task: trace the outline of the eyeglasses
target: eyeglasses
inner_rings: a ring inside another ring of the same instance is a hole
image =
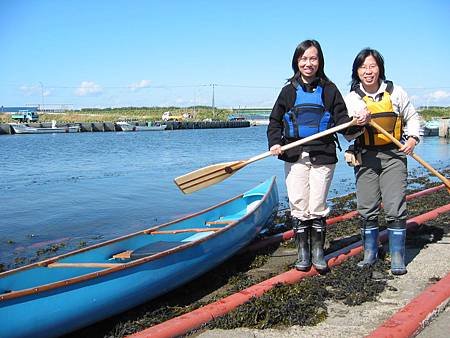
[[[316,63],[320,62],[319,61],[318,57],[314,57],[314,56],[309,58],[303,57],[301,57],[298,61],[299,63],[306,64],[308,61],[313,64]]]
[[[358,69],[366,71],[369,70],[373,70],[377,68],[379,66],[376,64],[371,64],[369,65],[361,65]]]

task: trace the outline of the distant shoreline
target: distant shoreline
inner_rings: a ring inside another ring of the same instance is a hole
[[[199,129],[233,128],[243,128],[250,127],[250,121],[245,120],[241,121],[175,121],[159,122],[165,124],[166,126],[165,130]],[[57,123],[55,127],[68,127],[79,126],[79,132],[124,132],[118,124],[114,122],[74,122],[70,123]],[[0,135],[15,134],[14,130],[10,123],[0,123]],[[37,122],[25,124],[31,127],[38,128],[51,128],[52,124],[51,122]],[[129,122],[134,126],[145,126],[146,122]],[[140,132],[137,127],[136,129],[126,132]]]

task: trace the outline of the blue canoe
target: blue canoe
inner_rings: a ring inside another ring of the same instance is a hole
[[[104,242],[16,269],[0,273],[0,337],[49,337],[58,336],[70,332],[124,311],[161,295],[183,284],[216,266],[245,246],[270,222],[278,207],[278,194],[274,177],[245,193],[195,214],[139,232]]]

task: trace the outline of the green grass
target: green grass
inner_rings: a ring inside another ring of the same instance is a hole
[[[428,121],[434,118],[450,118],[450,107],[429,107],[427,108],[423,108],[419,110],[419,113],[424,120]]]
[[[233,109],[222,109],[216,108],[213,113],[212,107],[202,106],[184,108],[176,107],[137,107],[107,108],[103,109],[87,108],[79,110],[73,110],[55,114],[40,114],[39,119],[40,122],[49,122],[53,120],[59,123],[88,122],[116,122],[121,120],[136,121],[160,121],[163,113],[170,110],[174,115],[181,115],[184,113],[189,113],[193,116],[192,120],[199,121],[210,118],[214,120],[218,120],[223,121],[227,120],[228,115],[233,114]],[[436,118],[450,118],[450,107],[430,107],[426,108],[419,108],[418,110],[423,119],[426,121]],[[14,122],[9,114],[0,114],[0,123],[7,123]]]
[[[97,109],[89,108],[78,110],[67,111],[60,113],[54,113],[50,114],[44,113],[39,114],[39,122],[48,122],[54,120],[59,123],[88,122],[116,122],[121,120],[136,121],[161,121],[162,114],[167,111],[171,112],[175,115],[181,115],[184,113],[189,113],[193,116],[192,120],[199,121],[209,118],[216,120],[223,121],[227,120],[228,115],[232,114],[232,109],[221,109],[217,108],[213,111],[211,107],[198,106],[196,107],[181,108],[177,107],[135,107],[113,108]],[[0,114],[0,123],[5,123],[14,122],[9,114]]]

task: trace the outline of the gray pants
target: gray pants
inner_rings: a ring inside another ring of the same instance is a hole
[[[364,220],[377,221],[380,209],[380,204],[382,201],[387,222],[406,219],[407,215],[406,204],[407,170],[407,162],[406,155],[396,149],[391,150],[366,150],[362,155],[362,165],[355,168],[357,192],[357,209],[361,216]]]

